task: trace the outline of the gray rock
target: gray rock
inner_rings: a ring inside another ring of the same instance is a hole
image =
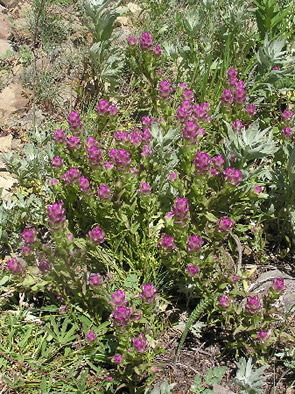
[[[0,153],[6,153],[11,151],[12,149],[12,137],[11,135],[7,135],[7,136],[0,137]]]
[[[10,25],[7,14],[4,13],[4,7],[2,10],[0,6],[0,39],[3,40],[8,40],[8,39],[10,35]]]
[[[5,56],[8,51],[12,51],[13,50],[11,45],[7,40],[1,39],[0,40],[0,57],[1,57]]]
[[[12,83],[0,92],[0,115],[1,119],[0,123],[5,124],[5,121],[13,114],[22,110],[24,110],[28,102],[26,98],[22,96],[23,89],[21,83]]]
[[[4,200],[8,198],[12,195],[9,191],[12,187],[13,185],[17,183],[17,180],[11,176],[8,172],[0,172],[0,189],[3,189],[1,197]]]
[[[248,291],[250,292],[254,291],[255,292],[261,292],[268,291],[272,284],[273,279],[278,278],[283,278],[286,288],[282,294],[280,300],[283,306],[286,313],[295,303],[295,278],[277,269],[274,269],[269,271],[262,273],[255,282],[249,287]]]
[[[228,389],[223,387],[218,384],[214,384],[213,387],[213,392],[216,394],[235,394],[235,393]]]

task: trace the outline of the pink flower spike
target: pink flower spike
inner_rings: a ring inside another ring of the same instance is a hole
[[[90,189],[90,184],[89,180],[85,177],[81,177],[79,180],[79,182],[80,190],[84,193],[89,193]]]
[[[175,220],[174,223],[181,226],[185,225],[185,223],[189,218],[189,203],[188,199],[179,197],[176,197],[176,200],[172,208],[173,216]]]
[[[293,132],[291,127],[287,126],[281,130],[281,133],[285,136],[283,137],[290,138],[292,136]]]
[[[200,249],[204,243],[203,239],[196,234],[192,234],[187,240],[187,251],[190,253],[196,252],[195,251]]]
[[[142,34],[139,40],[139,44],[142,49],[147,50],[151,48],[154,44],[154,43],[152,39],[152,35],[148,32],[146,32]]]
[[[259,330],[257,333],[257,339],[262,343],[263,343],[267,342],[270,337],[270,332],[268,332],[264,330]]]
[[[62,166],[63,164],[63,159],[57,156],[53,158],[51,163],[53,167],[58,168]]]
[[[31,250],[30,247],[26,246],[23,246],[21,249],[22,254],[26,257],[30,255],[31,254]]]
[[[115,325],[119,327],[123,327],[128,325],[130,321],[132,310],[132,308],[129,308],[124,305],[120,306],[115,307],[115,308],[111,315]]]
[[[92,274],[90,274],[88,282],[89,285],[95,287],[102,286],[100,285],[104,284],[104,280],[102,276],[98,273]]]
[[[107,185],[103,184],[102,185],[101,184],[97,190],[97,194],[99,199],[102,200],[110,200],[112,198],[112,194],[111,190]]]
[[[115,306],[120,306],[125,305],[127,301],[126,299],[125,292],[122,290],[117,290],[117,291],[112,293],[111,296],[112,300],[111,303]]]
[[[221,97],[221,100],[224,105],[232,105],[233,103],[234,98],[230,89],[225,89],[225,91],[224,89]]]
[[[249,116],[254,116],[256,113],[256,106],[252,104],[248,104],[247,106],[246,104],[245,111]]]
[[[233,228],[235,224],[230,218],[226,217],[222,217],[218,219],[216,223],[217,227],[220,232],[228,233],[228,232],[232,231]]]
[[[105,240],[105,232],[98,226],[97,226],[88,232],[88,236],[93,242],[98,243],[103,243]]]
[[[35,243],[37,239],[37,232],[35,228],[33,226],[32,228],[28,228],[24,229],[22,233],[21,232],[21,237],[24,243],[30,245]]]
[[[232,126],[233,130],[237,132],[237,131],[241,131],[243,127],[245,127],[242,122],[242,121],[238,119],[239,120],[234,121],[232,124]]]
[[[291,111],[287,109],[281,114],[281,116],[285,122],[290,122],[292,119],[294,115],[295,114]]]
[[[254,314],[259,311],[262,307],[262,305],[260,299],[258,295],[254,295],[256,296],[248,296],[247,299],[245,306],[245,308],[250,314]]]
[[[240,170],[229,167],[230,168],[225,169],[223,172],[224,177],[227,182],[228,183],[233,186],[238,186],[242,179],[242,173]]]
[[[155,286],[152,284],[146,284],[142,285],[142,292],[140,295],[141,298],[148,304],[152,303],[154,301],[157,294],[157,290]]]
[[[81,119],[78,113],[79,112],[73,111],[67,116],[67,119],[70,129],[71,130],[77,133],[78,131],[79,133],[82,126]]]
[[[65,213],[65,209],[63,207],[64,204],[63,201],[59,203],[55,203],[52,205],[47,206],[48,222],[52,230],[58,230],[62,228],[66,219]]]
[[[219,300],[218,305],[224,308],[228,308],[230,306],[231,302],[227,296],[223,295],[219,297]]]
[[[155,56],[161,56],[162,52],[162,50],[160,46],[158,45],[157,45],[153,48],[153,52]]]
[[[160,248],[169,251],[167,250],[172,250],[176,248],[176,246],[175,241],[173,236],[165,235],[167,234],[163,234],[162,233],[161,238],[158,244],[158,245]]]
[[[225,162],[222,155],[220,154],[215,156],[212,159],[212,161],[216,168],[220,169],[221,168],[222,168]]]
[[[200,270],[199,267],[193,264],[189,264],[186,269],[187,273],[187,274],[189,277],[193,277],[197,275]]]
[[[179,177],[177,173],[175,172],[171,172],[168,177],[168,179],[171,183],[172,182],[178,179]]]
[[[139,188],[138,192],[145,195],[151,194],[150,193],[152,189],[152,188],[149,184],[148,182],[141,182],[140,185],[140,190]]]
[[[96,335],[93,329],[89,329],[91,330],[85,335],[86,339],[90,342],[94,342],[96,340],[97,336],[97,333]]]
[[[39,270],[43,273],[46,273],[50,271],[50,263],[47,261],[44,260],[39,263],[39,268],[38,266]]]
[[[263,191],[263,187],[259,185],[255,185],[252,190],[253,190],[253,192],[257,195],[258,195]]]
[[[159,92],[161,98],[166,99],[166,100],[170,98],[170,96],[173,91],[173,89],[171,83],[165,80],[166,81],[161,81],[159,84]]]
[[[137,43],[137,41],[136,37],[132,36],[129,36],[127,39],[128,45],[131,46],[135,46]]]
[[[203,174],[209,171],[210,169],[211,159],[208,153],[198,151],[195,156],[194,160],[194,164],[196,168],[198,174]]]
[[[283,278],[275,278],[272,283],[272,287],[275,291],[280,292],[288,288],[287,287],[286,285],[285,287],[284,280]]]
[[[119,364],[122,363],[123,359],[123,356],[120,354],[115,354],[112,359],[115,364]]]
[[[63,130],[59,129],[55,131],[54,134],[53,138],[55,142],[60,143],[62,143],[66,141],[67,135]]]
[[[81,147],[80,146],[81,141],[79,137],[75,136],[70,136],[69,138],[68,136],[67,144],[66,142],[67,147],[73,150],[77,150]]]
[[[232,66],[229,70],[228,68],[227,74],[229,78],[237,77],[238,73]]]
[[[146,339],[144,335],[141,332],[138,337],[134,338],[132,338],[132,343],[133,345],[136,349],[137,353],[143,353],[145,352],[147,347],[148,347],[149,343]]]
[[[8,260],[6,264],[6,270],[7,270],[15,274],[19,274],[23,272],[24,271],[24,267],[22,265],[17,259],[18,258],[13,258],[9,260]]]

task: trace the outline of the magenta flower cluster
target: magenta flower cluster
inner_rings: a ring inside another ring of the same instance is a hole
[[[14,257],[7,261],[6,265],[6,269],[11,272],[15,274],[19,274],[23,272],[24,271],[24,267],[23,266],[18,259]]]
[[[262,304],[260,299],[258,295],[253,295],[255,296],[248,296],[246,302],[245,306],[245,310],[249,312],[249,313],[253,315],[260,311],[262,307]]]
[[[140,295],[140,297],[144,300],[146,304],[151,304],[155,299],[157,294],[157,290],[155,286],[154,285],[149,283],[150,284],[146,284],[142,285],[142,291]]]
[[[152,136],[149,129],[145,128],[142,130],[135,128],[129,133],[125,131],[123,131],[117,130],[114,134],[114,139],[121,144],[132,145],[138,145],[142,143],[149,143],[152,138]]]
[[[127,151],[124,149],[116,149],[114,148],[109,151],[108,155],[111,160],[118,170],[122,170],[127,168],[130,166],[131,162],[131,154]]]
[[[225,163],[223,156],[219,154],[211,158],[209,154],[206,152],[197,151],[194,158],[193,162],[196,169],[196,173],[199,175],[204,175],[208,173],[212,176],[216,176],[221,172],[223,167]]]
[[[97,112],[100,117],[112,117],[116,116],[119,112],[118,108],[110,102],[106,100],[99,100],[98,104],[95,107],[95,108]]]
[[[187,251],[190,253],[192,253],[200,249],[201,249],[202,245],[204,244],[204,240],[199,236],[196,234],[192,234],[187,240]]]
[[[71,111],[67,117],[67,119],[69,126],[70,130],[76,133],[79,133],[82,127],[81,119],[78,112],[74,111]]]
[[[99,143],[98,142],[94,137],[91,136],[86,139],[85,143],[86,155],[88,159],[91,166],[99,166],[101,162],[103,154],[103,150],[99,147]]]
[[[93,329],[90,329],[88,333],[85,335],[86,339],[90,342],[94,342],[96,339],[97,338],[97,334],[95,333]]]
[[[78,168],[74,167],[72,168],[71,168],[63,174],[62,173],[61,178],[65,183],[69,183],[74,182],[80,178],[81,174],[80,170]]]
[[[112,197],[112,193],[110,187],[104,184],[102,184],[98,187],[97,192],[97,196],[99,200],[110,200]]]
[[[276,278],[274,279],[273,280],[272,285],[271,287],[277,292],[281,292],[287,288],[286,286],[283,278]]]
[[[139,39],[133,36],[129,36],[127,39],[128,44],[130,47],[134,47],[138,45],[145,53],[147,51],[152,53],[155,56],[161,56],[162,52],[162,50],[160,46],[154,43],[151,33],[147,32],[143,32]]]
[[[228,184],[232,185],[233,186],[238,186],[242,179],[242,173],[240,170],[233,168],[229,167],[223,171],[223,175]]]
[[[182,130],[182,135],[184,139],[192,143],[196,143],[197,137],[200,136],[204,136],[207,134],[204,128],[201,128],[198,124],[193,121],[186,121],[184,126]]]
[[[248,117],[252,118],[256,113],[256,106],[252,104],[245,104],[247,99],[247,92],[245,88],[245,84],[243,80],[237,79],[238,73],[232,66],[227,72],[227,78],[228,88],[224,89],[221,97],[221,101],[225,107],[229,108],[234,105],[244,106],[244,112]],[[241,120],[237,118],[232,125],[233,129],[237,131],[241,130],[244,126]]]
[[[173,217],[174,219],[174,223],[178,225],[183,226],[185,225],[189,218],[189,203],[188,199],[179,197],[176,197],[176,200],[172,208]]]
[[[227,296],[223,295],[219,297],[219,300],[218,305],[222,307],[223,308],[227,309],[231,304],[231,302],[229,298]]]
[[[98,273],[91,273],[89,276],[88,283],[89,285],[94,287],[98,287],[104,284],[104,280],[102,276]]]
[[[186,136],[191,133],[190,138],[192,138],[197,129],[198,133],[196,134],[202,136],[206,135],[206,131],[198,125],[200,123],[205,124],[211,121],[211,118],[208,113],[210,110],[210,105],[208,102],[204,102],[201,104],[193,104],[192,101],[194,98],[194,96],[190,90],[184,90],[183,94],[186,99],[182,101],[180,106],[176,109],[176,118],[181,122],[186,124],[184,131],[184,135]],[[197,125],[195,126],[191,123],[186,122],[193,122]]]
[[[67,135],[63,130],[59,129],[55,131],[54,134],[53,138],[55,142],[60,143],[64,143],[66,141]]]
[[[88,237],[95,243],[99,243],[99,244],[104,242],[105,240],[105,233],[98,225],[88,232]]]
[[[138,336],[131,339],[132,343],[135,348],[137,353],[142,353],[146,352],[147,348],[149,345],[149,343],[145,337],[141,332]]]
[[[192,278],[194,277],[199,273],[200,269],[199,267],[193,264],[190,264],[186,267],[187,275]]]
[[[170,236],[166,234],[162,234],[159,243],[158,241],[158,246],[162,249],[168,251],[172,250],[176,248],[175,239],[173,236]]]
[[[222,217],[217,220],[216,225],[219,232],[227,233],[232,231],[233,228],[235,224],[230,218],[226,217]]]
[[[23,241],[26,245],[31,245],[35,243],[37,239],[37,233],[35,228],[33,227],[31,228],[25,228],[21,234],[21,237]]]
[[[81,145],[81,139],[78,137],[74,135],[73,136],[69,136],[66,143],[67,147],[72,150],[76,150],[80,149]]]
[[[64,205],[63,201],[59,202],[61,203],[54,203],[53,205],[49,205],[47,208],[48,222],[52,230],[60,230],[63,226],[65,222],[66,219]]]
[[[173,91],[172,84],[166,80],[159,82],[159,96],[162,98],[166,100],[170,98],[170,96]]]

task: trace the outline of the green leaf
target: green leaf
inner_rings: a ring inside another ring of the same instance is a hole
[[[205,380],[206,384],[211,385],[219,383],[221,381],[224,374],[227,370],[227,367],[221,366],[222,367],[218,367],[211,369],[207,370],[205,374]]]

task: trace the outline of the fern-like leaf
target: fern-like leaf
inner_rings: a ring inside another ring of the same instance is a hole
[[[183,332],[178,346],[174,360],[176,362],[185,340],[190,330],[194,323],[197,319],[212,302],[212,297],[208,296],[204,298],[203,298],[199,304],[196,307],[191,314],[187,322]]]

